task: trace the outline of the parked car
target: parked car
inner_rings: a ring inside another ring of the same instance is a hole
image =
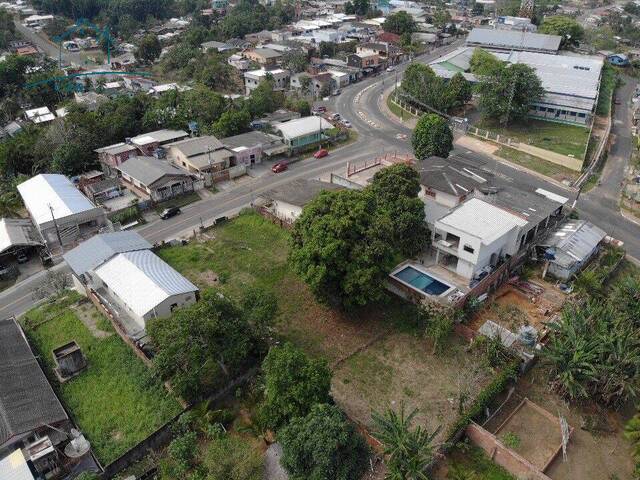
[[[29,259],[27,255],[24,250],[19,250],[21,251],[16,252],[16,259],[19,264],[22,264],[28,262]]]
[[[334,113],[329,116],[330,120],[336,121],[340,120],[341,117],[339,113]]]
[[[168,219],[181,213],[181,211],[179,207],[170,207],[168,208],[167,208],[161,213],[160,218],[164,220]]]
[[[387,73],[388,72],[392,72],[396,70],[395,66],[390,66],[386,68]]]
[[[272,166],[271,170],[275,173],[279,173],[284,171],[288,169],[288,163],[284,161],[276,163]]]
[[[11,272],[11,271],[7,266],[0,264],[0,278],[4,278],[9,276]]]
[[[352,128],[352,124],[347,120],[343,120],[342,123],[344,127],[348,128]]]
[[[326,107],[322,105],[319,105],[314,107],[314,111],[321,112],[323,113],[327,111],[327,109]]]
[[[329,153],[327,149],[323,149],[321,148],[312,155],[317,159],[322,158],[328,155],[329,155]]]

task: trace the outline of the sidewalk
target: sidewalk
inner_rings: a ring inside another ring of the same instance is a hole
[[[393,92],[394,86],[392,86],[385,90],[382,96],[378,101],[378,104],[382,113],[388,118],[395,123],[403,126],[412,130],[415,129],[418,120],[416,117],[412,116],[409,117],[410,113],[406,113],[409,118],[403,120],[393,113],[389,108],[387,103],[389,95]]]

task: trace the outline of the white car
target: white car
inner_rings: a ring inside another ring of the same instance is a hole
[[[387,73],[388,72],[392,72],[396,70],[397,69],[393,66],[390,66],[386,68]]]
[[[344,126],[344,127],[348,128],[352,128],[352,127],[351,123],[347,120],[343,120],[342,123]]]

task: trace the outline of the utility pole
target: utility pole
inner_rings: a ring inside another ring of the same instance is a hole
[[[58,241],[63,252],[64,250],[62,240],[54,213],[53,208],[50,203],[48,204],[54,224]]]

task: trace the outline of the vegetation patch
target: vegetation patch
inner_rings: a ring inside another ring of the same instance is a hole
[[[565,155],[571,155],[579,160],[584,158],[590,134],[589,129],[579,126],[531,119],[527,119],[525,122],[512,124],[505,126],[489,121],[482,122],[476,126],[519,141],[523,143]]]
[[[610,114],[613,95],[618,82],[617,74],[615,68],[607,62],[605,62],[603,67],[598,102],[596,109],[596,115],[607,116]]]
[[[479,448],[474,446],[470,446],[465,444],[454,451],[448,460],[447,471],[445,478],[449,480],[474,479],[491,480],[516,480],[516,477],[513,476],[503,468],[495,463]]]
[[[44,362],[45,369],[60,398],[91,443],[96,454],[103,464],[107,464],[138,443],[181,411],[178,402],[165,391],[161,383],[153,377],[150,371],[117,334],[97,339],[67,306],[77,301],[79,296],[72,294],[65,299],[34,309],[27,313],[23,320],[31,344]],[[88,368],[78,376],[62,385],[55,380],[52,350],[73,340],[78,343],[87,359]],[[101,328],[107,326],[101,322]],[[40,324],[36,328],[29,327]]]
[[[159,203],[155,205],[154,209],[157,213],[161,213],[164,209],[172,207],[183,207],[190,204],[200,200],[200,196],[195,192],[193,192],[165,201]]]
[[[537,172],[548,177],[554,178],[559,181],[568,180],[575,180],[579,173],[551,162],[549,162],[538,157],[507,147],[502,146],[496,151],[496,155],[518,165]]]

